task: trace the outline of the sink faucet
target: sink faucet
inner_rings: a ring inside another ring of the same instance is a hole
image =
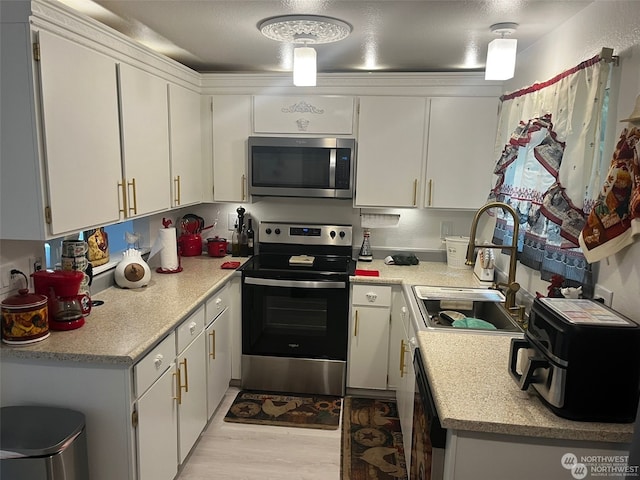
[[[519,230],[519,216],[515,209],[510,205],[505,202],[488,202],[477,211],[472,222],[470,237],[465,264],[471,266],[475,265],[476,233],[479,217],[486,211],[491,208],[501,208],[512,216],[514,225],[513,230],[513,239],[511,245],[497,245],[493,244],[485,245],[480,245],[477,247],[504,250],[502,249],[510,250],[510,260],[507,283],[498,283],[493,286],[496,288],[505,287],[505,308],[511,314],[517,317],[521,323],[524,315],[523,308],[516,305],[516,292],[520,289],[520,285],[515,281],[516,273],[517,250]]]

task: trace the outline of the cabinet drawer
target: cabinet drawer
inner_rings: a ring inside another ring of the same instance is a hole
[[[198,334],[204,330],[205,322],[205,307],[202,305],[176,328],[176,337],[177,353],[180,354],[198,335]]]
[[[206,324],[208,325],[230,305],[230,299],[229,290],[226,285],[214,293],[206,302],[205,308],[206,318]]]
[[[353,285],[352,294],[352,304],[357,305],[379,306],[384,307],[389,307],[391,304],[391,297],[392,289],[390,286],[370,285]]]
[[[168,336],[140,361],[135,365],[134,370],[136,393],[137,397],[141,396],[167,368],[171,365],[174,360],[176,355],[175,346],[175,335],[173,332]]]

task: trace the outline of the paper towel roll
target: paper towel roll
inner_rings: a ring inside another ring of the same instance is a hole
[[[177,249],[176,229],[173,227],[165,228],[159,230],[157,239],[153,246],[150,256],[152,256],[159,251],[160,254],[160,267],[164,270],[174,271],[179,267],[179,263]]]

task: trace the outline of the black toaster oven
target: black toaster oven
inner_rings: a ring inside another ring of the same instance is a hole
[[[523,391],[532,385],[548,407],[559,416],[573,420],[611,422],[632,422],[635,418],[640,391],[640,325],[602,304],[586,299],[540,298],[534,301],[524,339],[512,338],[510,356],[510,373]]]

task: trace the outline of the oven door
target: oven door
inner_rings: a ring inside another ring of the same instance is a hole
[[[419,349],[414,351],[414,366],[416,378],[412,436],[410,480],[441,480],[444,475],[444,457],[446,442],[446,430],[441,427]]]
[[[338,360],[346,360],[347,352],[348,318],[348,283],[344,281],[279,279],[247,277],[243,278],[242,304],[242,333],[243,355],[249,355]]]

